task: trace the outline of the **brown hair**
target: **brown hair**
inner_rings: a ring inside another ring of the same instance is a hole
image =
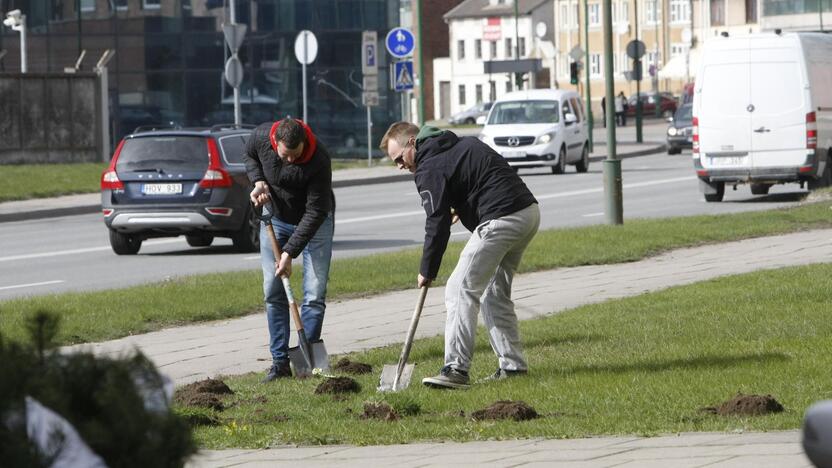
[[[405,145],[408,139],[417,135],[419,131],[419,127],[409,122],[401,121],[392,124],[388,129],[382,138],[379,148],[385,153],[387,152],[388,143],[391,139],[397,141],[401,146]]]
[[[290,149],[297,148],[300,143],[306,143],[306,134],[304,129],[300,122],[295,119],[290,118],[286,118],[281,120],[276,131],[275,140],[279,142],[283,142],[286,147]]]

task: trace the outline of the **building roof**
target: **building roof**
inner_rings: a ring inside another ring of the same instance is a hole
[[[448,12],[443,16],[446,21],[453,19],[474,18],[512,16],[515,14],[513,1],[507,0],[505,4],[499,5],[489,5],[489,0],[466,0]],[[518,15],[524,16],[529,14],[542,5],[550,2],[552,0],[513,0],[518,2]]]

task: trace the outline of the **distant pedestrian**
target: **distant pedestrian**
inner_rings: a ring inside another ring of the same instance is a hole
[[[310,341],[317,341],[321,334],[326,305],[325,300],[332,251],[335,201],[332,189],[331,159],[327,151],[305,123],[296,119],[287,118],[276,122],[264,123],[257,127],[249,139],[244,155],[248,177],[255,187],[249,195],[255,206],[274,207],[271,222],[275,229],[282,254],[278,259],[272,249],[265,227],[261,223],[260,236],[261,264],[263,275],[263,284],[272,365],[262,382],[266,383],[278,378],[291,377],[288,353],[290,331],[288,301],[279,276],[291,276],[293,258],[303,254],[303,300],[301,306],[301,314],[304,330]]]
[[[601,102],[602,114],[602,118],[603,126],[606,127],[606,105],[605,96],[603,96]]]
[[[626,100],[622,92],[620,92],[615,98],[616,125],[625,126],[626,124],[625,107]]]
[[[426,213],[424,248],[417,283],[418,287],[429,286],[437,275],[450,235],[450,228],[456,217],[472,233],[445,288],[446,321],[444,365],[438,375],[422,379],[425,385],[442,388],[467,388],[469,384],[469,370],[474,352],[477,315],[481,311],[493,351],[498,356],[499,368],[489,379],[501,379],[526,374],[528,367],[523,355],[511,291],[512,280],[526,248],[538,229],[540,217],[537,201],[522,180],[501,156],[475,137],[458,137],[452,132],[428,126],[421,129],[408,122],[398,122],[389,127],[379,146],[399,168],[415,173],[415,182]]]

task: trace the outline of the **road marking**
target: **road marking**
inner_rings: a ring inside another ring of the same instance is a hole
[[[599,213],[591,213],[582,215],[582,217],[593,217],[602,216],[606,213],[602,212],[597,212]]]
[[[420,211],[416,211],[397,213],[392,213],[388,214],[371,216],[356,218],[337,220],[336,218],[336,225],[344,224],[348,224],[369,221],[410,216],[420,215],[424,215],[425,211],[421,210]]]
[[[26,260],[40,258],[78,254],[85,253],[111,250],[110,245],[105,247],[95,247],[48,252],[32,254],[27,254],[4,257],[0,257],[0,262],[4,262],[20,260]],[[150,241],[143,244],[145,245],[158,245],[179,242],[183,239],[174,238],[172,239]]]
[[[623,189],[637,188],[671,183],[691,180],[695,180],[696,176],[688,176],[686,177],[682,177],[644,182],[628,184],[623,184]],[[605,189],[602,187],[575,191],[557,193],[538,196],[534,197],[539,200],[545,199],[560,198],[595,193],[602,193]]]
[[[253,255],[255,256],[251,256],[243,257],[243,260],[258,260],[262,257],[259,255]]]
[[[35,283],[24,284],[8,286],[0,287],[0,291],[5,290],[23,288],[41,286],[55,284],[64,283],[64,280],[54,280],[50,281]]]

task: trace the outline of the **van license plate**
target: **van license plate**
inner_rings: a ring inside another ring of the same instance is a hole
[[[720,166],[718,167],[727,166],[733,166],[742,165],[745,161],[745,157],[711,157],[710,160],[712,166]]]
[[[142,188],[142,192],[146,195],[161,195],[182,194],[182,183],[170,183],[168,184],[144,184]]]
[[[503,158],[522,158],[526,157],[526,153],[525,152],[517,151],[507,151],[502,153]]]

